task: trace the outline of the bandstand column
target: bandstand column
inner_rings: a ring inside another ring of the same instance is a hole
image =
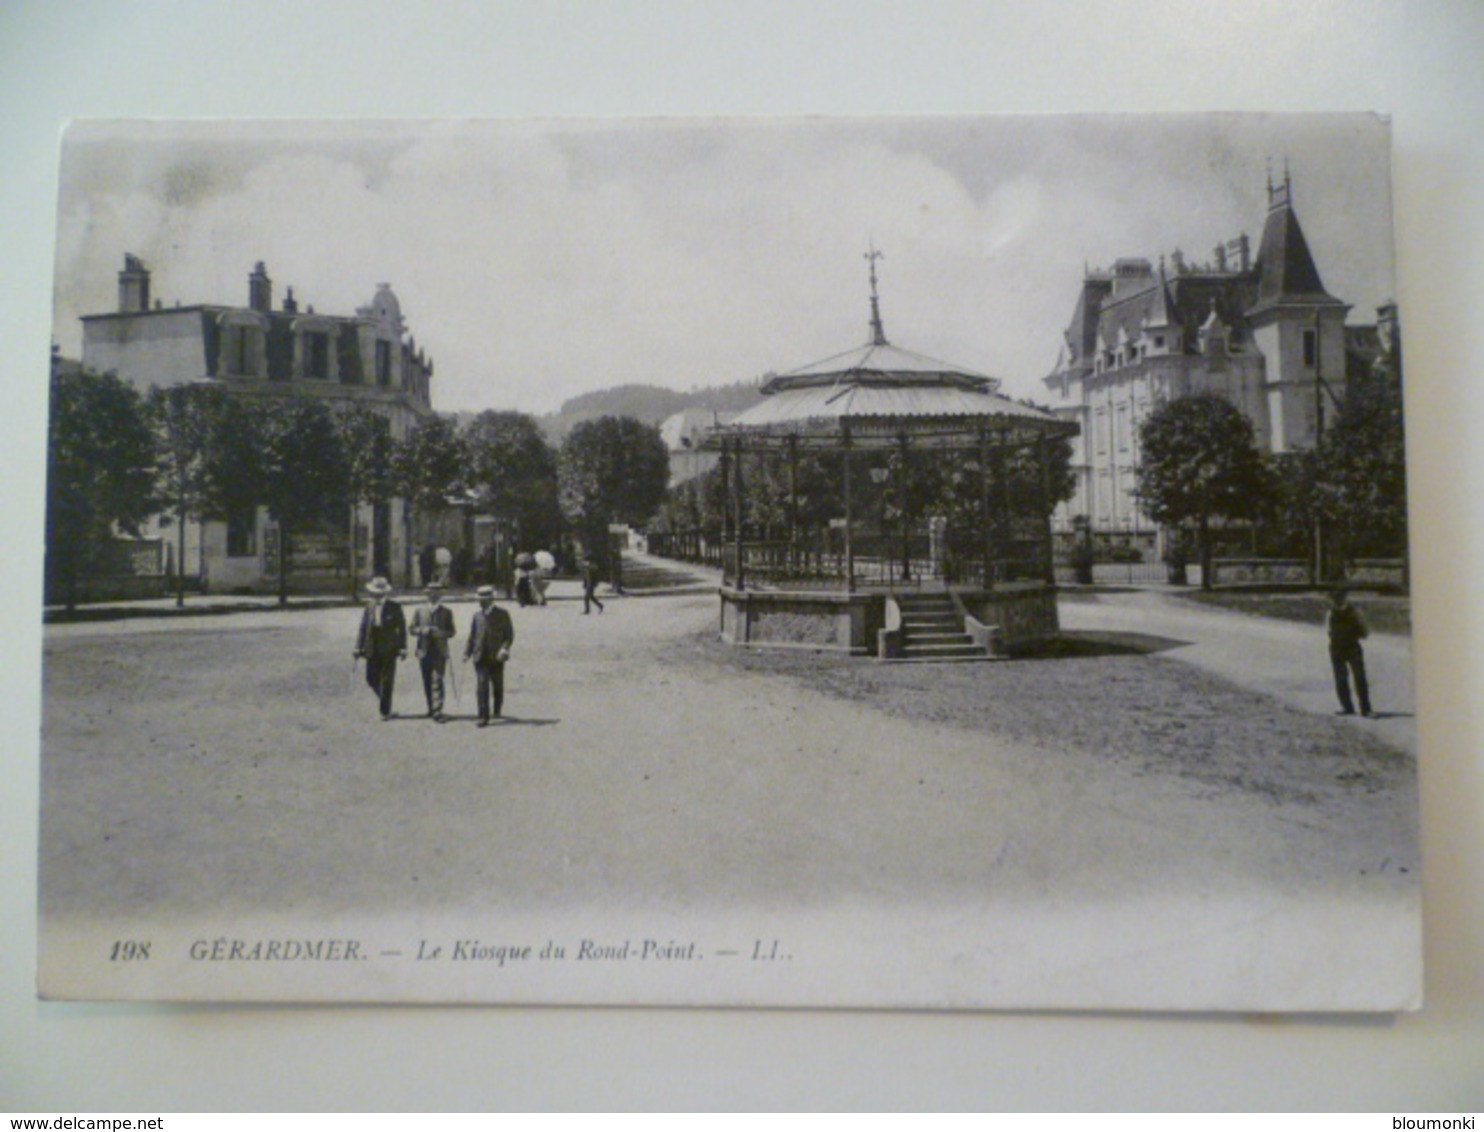
[[[1052,527],[1051,455],[1054,438],[1042,437],[1037,442],[1035,448],[1039,468],[1040,494],[1039,502],[1042,516],[1042,567],[1044,580],[1048,586],[1055,584],[1055,562]]]
[[[730,501],[731,497],[731,445],[723,439],[721,449],[719,468],[721,495],[721,561],[723,573],[723,581],[727,581],[726,572],[726,554],[725,550],[730,534],[729,526],[731,515]]]
[[[789,481],[788,522],[788,565],[791,574],[798,574],[797,523],[797,498],[798,494],[797,479],[798,468],[797,463],[797,435],[789,435],[787,439],[787,452]]]
[[[993,528],[995,532],[995,543],[1001,558],[1006,560],[1012,536],[1009,475],[1010,471],[1009,432],[1002,429],[996,432],[992,449],[996,499]],[[1008,559],[1013,568],[1014,559]]]
[[[909,444],[907,433],[904,429],[899,434],[898,440],[901,463],[901,471],[898,486],[901,540],[901,578],[904,583],[911,583],[910,559],[910,541],[911,517],[908,507],[910,479]]]
[[[744,560],[744,508],[743,459],[744,443],[740,437],[737,442],[733,482],[735,512],[734,527],[736,563],[736,587],[740,590],[745,588],[746,570]]]
[[[845,525],[846,587],[847,593],[854,593],[856,587],[853,542],[852,464],[852,447],[850,427],[848,421],[842,421],[843,481],[845,512]]]
[[[991,589],[993,584],[993,540],[991,498],[991,480],[989,454],[989,436],[987,428],[981,426],[979,430],[979,461],[981,473],[981,518],[984,552],[982,585],[985,590]]]

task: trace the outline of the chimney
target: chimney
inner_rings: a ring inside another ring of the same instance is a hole
[[[295,300],[292,285],[286,289],[286,294],[282,306],[283,311],[287,313],[296,313],[298,309],[297,301]]]
[[[258,261],[249,279],[249,305],[252,310],[265,313],[271,310],[272,285],[263,261]]]
[[[1228,270],[1227,265],[1227,257],[1226,246],[1223,244],[1219,244],[1214,248],[1214,253],[1217,271],[1224,273]]]
[[[150,301],[150,273],[139,258],[131,253],[125,253],[125,267],[118,275],[119,298],[119,313],[136,313],[148,311]]]

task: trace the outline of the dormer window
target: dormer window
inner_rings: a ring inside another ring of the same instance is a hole
[[[304,377],[316,379],[328,379],[330,375],[330,342],[329,335],[321,332],[312,332],[304,334]]]
[[[218,349],[217,371],[220,376],[237,377],[263,377],[266,359],[265,355],[264,328],[256,316],[244,311],[229,311],[221,315],[218,323],[220,334]]]
[[[376,344],[376,384],[380,386],[388,386],[391,382],[391,343],[383,339],[377,339]]]

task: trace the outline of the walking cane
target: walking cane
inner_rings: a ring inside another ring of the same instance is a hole
[[[451,654],[448,663],[448,668],[450,680],[456,705],[461,711],[461,701],[457,676],[457,667]]]

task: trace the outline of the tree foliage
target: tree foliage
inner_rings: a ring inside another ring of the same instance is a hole
[[[1407,534],[1405,437],[1400,346],[1383,355],[1375,366],[1357,366],[1348,374],[1343,406],[1333,427],[1325,432],[1314,462],[1312,482],[1313,504],[1346,555],[1404,555]]]
[[[176,605],[184,605],[186,523],[224,510],[238,469],[230,459],[231,443],[226,426],[230,398],[221,388],[201,383],[151,387],[144,400],[147,417],[154,432],[157,452],[158,496],[165,513],[173,518],[177,536]]]
[[[558,504],[557,454],[547,442],[536,420],[525,413],[484,411],[466,425],[461,436],[467,456],[467,489],[478,507],[517,524],[524,542],[528,547],[555,546],[561,535],[561,514]]]
[[[396,488],[416,509],[430,514],[447,505],[450,499],[462,498],[467,492],[466,469],[468,461],[466,449],[453,420],[449,417],[434,414],[417,422],[397,447],[394,463]]]
[[[112,374],[102,375],[63,365],[54,359],[51,375],[46,526],[48,580],[53,589],[60,588],[69,607],[76,605],[78,582],[85,572],[99,563],[115,528],[134,535],[155,508],[155,440],[139,392]]]
[[[604,545],[603,533],[610,522],[643,525],[655,512],[665,498],[669,475],[669,454],[657,428],[629,417],[603,417],[577,425],[563,444],[558,459],[559,498],[563,513],[572,521],[591,548]]]
[[[360,403],[350,403],[337,410],[335,420],[338,439],[344,457],[349,534],[347,541],[347,580],[352,597],[358,592],[357,568],[358,559],[357,532],[359,528],[357,512],[360,505],[385,503],[391,499],[395,490],[394,476],[396,445],[388,417]]]
[[[335,423],[339,443],[344,455],[347,498],[352,505],[384,503],[393,497],[396,447],[388,418],[360,403],[352,403],[337,410]]]
[[[332,521],[341,514],[347,497],[347,465],[333,413],[322,401],[294,397],[272,399],[255,414],[255,436],[259,456],[261,499],[279,526],[279,600],[285,604],[293,534]]]
[[[1203,585],[1210,586],[1210,523],[1216,519],[1256,519],[1271,509],[1277,494],[1273,473],[1256,444],[1252,423],[1234,404],[1216,394],[1200,394],[1174,399],[1157,408],[1140,427],[1142,460],[1137,470],[1137,493],[1143,511],[1158,522],[1176,526],[1195,523],[1201,545]]]

